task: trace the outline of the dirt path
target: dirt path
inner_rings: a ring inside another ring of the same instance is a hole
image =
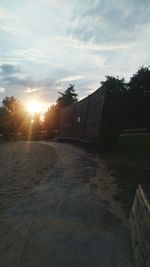
[[[106,170],[104,162],[96,157],[89,154],[83,150],[67,144],[54,143],[50,144],[57,152],[58,159],[54,167],[50,172],[47,179],[38,185],[15,207],[8,210],[0,216],[0,266],[3,267],[92,267],[107,266],[114,267],[128,267],[132,266],[132,261],[130,244],[129,239],[128,226],[120,206],[113,201],[113,197],[115,193],[115,184],[113,178]],[[48,145],[44,142],[43,145]]]
[[[47,173],[54,165],[56,161],[56,156],[55,149],[50,148],[39,143],[26,142],[20,141],[22,142],[6,142],[0,143],[0,213],[7,209],[12,207],[37,185],[44,179]]]

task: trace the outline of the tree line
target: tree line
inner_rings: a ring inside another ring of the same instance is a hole
[[[40,116],[38,113],[33,115],[33,119],[31,116],[26,110],[22,102],[17,99],[13,96],[8,97],[7,95],[2,101],[2,105],[0,108],[0,132],[1,138],[5,139],[9,139],[10,137],[17,138],[18,133],[19,134],[24,135],[26,139],[28,139],[30,134],[31,134],[31,129],[32,127],[32,131],[35,135],[37,138],[39,131],[40,133]]]
[[[144,127],[150,129],[150,67],[141,67],[130,79],[128,83],[123,79],[116,78],[111,76],[106,76],[106,80],[103,82],[101,82],[102,88],[107,96],[108,101],[110,100],[109,104],[114,106],[114,110],[119,111],[119,121],[123,123],[120,127],[125,128],[137,128]]]
[[[118,120],[115,122],[121,121],[125,123],[122,125],[118,124],[118,127],[125,127],[129,128],[135,127],[139,125],[143,126],[146,125],[150,130],[150,67],[142,67],[131,77],[129,82],[126,82],[124,78],[122,78],[111,76],[105,76],[105,80],[101,82],[101,89],[107,97],[108,105],[112,111],[112,104],[114,113],[110,112],[108,112],[109,119],[107,120],[111,123],[113,114],[117,117],[118,115]],[[74,85],[70,84],[68,88],[64,92],[60,92],[55,104],[49,107],[45,113],[43,122],[40,119],[40,115],[37,113],[34,114],[32,118],[26,111],[22,103],[13,96],[8,97],[8,96],[3,99],[2,104],[0,108],[0,134],[6,139],[13,135],[14,139],[20,132],[27,140],[31,135],[31,131],[34,136],[37,140],[42,130],[46,130],[48,138],[52,138],[56,135],[59,130],[59,116],[61,109],[65,107],[73,104],[78,101],[78,95],[75,90]]]
[[[24,136],[25,139],[39,139],[42,131],[46,130],[45,136],[48,138],[52,138],[57,131],[58,127],[58,120],[60,109],[68,105],[78,101],[78,96],[74,89],[74,85],[69,84],[71,85],[66,89],[64,93],[59,92],[59,96],[57,100],[57,104],[49,107],[47,111],[44,115],[44,120],[40,120],[40,115],[37,111],[32,115],[27,112],[22,102],[17,99],[13,96],[6,96],[2,101],[2,105],[0,108],[0,138],[6,140],[11,138],[16,139],[20,135]]]
[[[146,67],[142,66],[137,72],[133,74],[128,83],[122,78],[106,75],[105,80],[100,82],[100,87],[106,97],[107,105],[107,111],[105,114],[106,128],[107,126],[111,130],[112,123],[117,125],[112,127],[115,131],[120,132],[121,129],[128,128],[146,128],[150,129],[150,67]],[[68,89],[63,93],[59,93],[60,95],[57,100],[55,105],[50,108],[46,114],[47,128],[50,136],[53,137],[55,134],[55,129],[59,129],[59,113],[62,108],[70,105],[78,101],[78,96],[74,89],[74,85],[70,85]]]

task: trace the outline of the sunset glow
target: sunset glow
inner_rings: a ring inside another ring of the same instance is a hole
[[[38,113],[42,113],[43,111],[43,104],[40,102],[36,100],[32,100],[34,101],[28,101],[30,102],[26,103],[26,108],[27,112],[28,112],[33,115],[33,114]]]

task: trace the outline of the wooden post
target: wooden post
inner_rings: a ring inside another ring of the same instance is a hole
[[[150,265],[150,206],[144,192],[140,184],[137,189],[133,205],[131,211],[129,219],[129,222],[131,234],[131,239],[134,257],[136,267],[149,267]]]

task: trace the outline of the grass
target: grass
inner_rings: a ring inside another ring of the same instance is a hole
[[[128,215],[131,208],[137,186],[140,182],[146,188],[150,187],[150,134],[141,134],[139,135],[128,135],[120,136],[118,148],[113,152],[104,154],[104,159],[106,159],[108,163],[108,168],[112,170],[112,174],[116,177],[117,184],[119,189],[116,198],[121,201]]]

